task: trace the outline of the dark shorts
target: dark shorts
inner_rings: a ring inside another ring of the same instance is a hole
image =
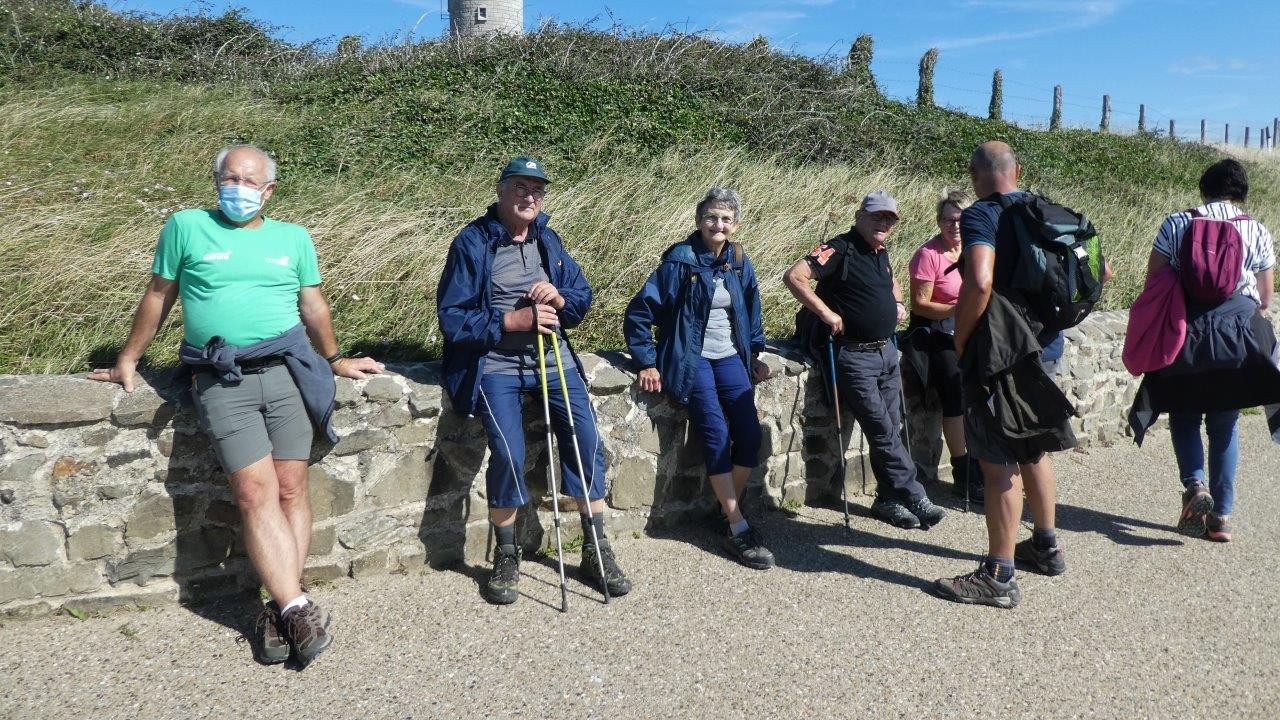
[[[301,395],[287,367],[278,365],[256,372],[247,372],[239,384],[225,383],[213,372],[196,372],[193,376],[193,396],[201,424],[209,436],[216,454],[225,472],[232,474],[268,456],[278,460],[307,460],[310,455],[313,427],[302,400]]]

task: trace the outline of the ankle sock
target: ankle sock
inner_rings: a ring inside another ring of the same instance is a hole
[[[289,614],[293,610],[306,606],[309,602],[308,598],[304,594],[286,604],[279,612],[280,617],[283,618]]]
[[[596,514],[590,518],[585,515],[580,515],[580,521],[585,543],[590,543],[592,538],[592,527],[594,526],[596,539],[597,537],[602,544],[606,539],[604,528],[604,519],[602,514]]]
[[[1012,558],[989,557],[984,562],[989,573],[999,582],[1007,582],[1014,577],[1014,562]]]
[[[505,545],[515,547],[515,523],[503,527],[493,525],[494,529],[496,544],[500,546]]]
[[[749,529],[748,521],[744,518],[737,522],[731,523],[729,524],[730,534],[734,536],[739,535],[745,532]]]
[[[1034,527],[1032,537],[1033,546],[1038,550],[1044,551],[1056,547],[1056,533],[1053,528],[1043,529]]]

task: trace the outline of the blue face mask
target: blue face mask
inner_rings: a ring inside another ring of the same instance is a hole
[[[263,203],[262,192],[242,185],[220,186],[219,193],[219,209],[229,219],[235,222],[245,222],[251,219],[261,210]]]

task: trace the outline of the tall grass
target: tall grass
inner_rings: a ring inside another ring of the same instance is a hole
[[[209,159],[226,142],[304,124],[309,120],[279,103],[228,87],[204,87],[152,81],[108,82],[77,81],[39,90],[0,89],[0,238],[0,372],[63,372],[81,370],[90,362],[109,362],[128,331],[129,319],[148,275],[155,239],[166,215],[180,208],[213,204]],[[904,220],[891,240],[892,258],[902,283],[909,254],[936,231],[932,221],[935,193],[966,178],[921,172],[899,163],[839,162],[797,164],[784,155],[762,155],[742,145],[719,144],[699,149],[676,149],[648,159],[611,162],[605,147],[575,161],[595,168],[591,175],[555,181],[545,206],[597,292],[592,315],[576,335],[586,348],[620,348],[621,312],[666,247],[693,230],[693,206],[709,185],[733,186],[743,194],[746,215],[739,234],[760,273],[768,335],[788,335],[795,305],[780,281],[781,271],[815,243],[849,226],[858,199],[871,189],[888,188],[902,203]],[[436,285],[450,240],[491,201],[497,166],[477,166],[466,172],[432,174],[388,164],[378,174],[284,173],[269,214],[307,226],[315,239],[341,342],[380,356],[429,357],[440,349],[434,311]],[[1137,294],[1151,238],[1163,214],[1195,202],[1194,186],[1176,191],[1137,187],[1123,194],[1101,186],[1054,183],[1040,188],[1089,214],[1101,229],[1118,276],[1107,294],[1107,307],[1121,307]],[[1275,223],[1275,178],[1264,171],[1251,206],[1263,222]],[[172,320],[152,347],[151,360],[172,363],[179,335]]]

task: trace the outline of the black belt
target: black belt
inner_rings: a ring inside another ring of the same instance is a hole
[[[889,339],[884,339],[871,341],[837,338],[837,342],[843,347],[856,351],[869,351],[882,349],[889,344]]]
[[[281,356],[268,356],[266,357],[243,360],[238,362],[239,367],[242,374],[259,374],[271,368],[280,366],[285,364],[285,359]],[[220,371],[212,365],[206,365],[197,367],[196,371],[213,374],[220,374]]]

